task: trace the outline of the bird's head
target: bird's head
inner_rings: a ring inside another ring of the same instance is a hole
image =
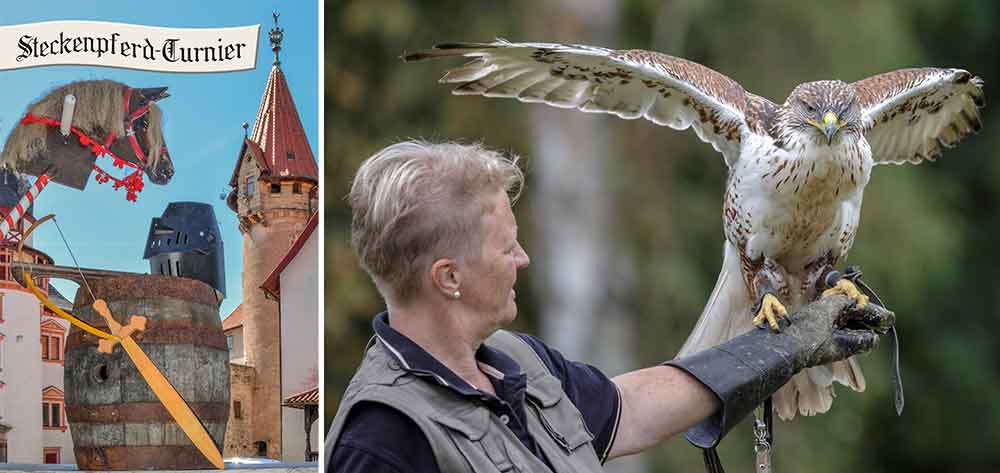
[[[786,100],[779,114],[779,122],[782,134],[789,133],[797,135],[800,139],[805,137],[822,144],[832,145],[836,138],[847,136],[859,137],[862,127],[860,105],[854,88],[842,81],[816,81],[801,84],[795,88]]]

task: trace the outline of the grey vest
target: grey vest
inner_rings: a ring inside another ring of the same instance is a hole
[[[497,416],[484,406],[468,400],[430,380],[421,379],[421,375],[404,371],[381,342],[377,340],[367,352],[361,366],[346,390],[326,440],[325,455],[327,463],[331,460],[334,447],[352,407],[362,401],[383,403],[405,414],[419,426],[433,449],[440,470],[445,473],[476,472],[551,472],[548,466],[534,455]],[[531,347],[517,336],[505,331],[499,331],[486,340],[487,345],[512,357],[527,375],[526,402],[525,410],[528,430],[557,473],[596,473],[604,470],[591,443],[593,439],[579,411],[567,397],[559,380],[550,373]]]

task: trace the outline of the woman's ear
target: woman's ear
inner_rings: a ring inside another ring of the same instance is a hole
[[[454,295],[460,291],[461,281],[461,275],[456,261],[452,259],[443,258],[435,261],[430,268],[430,273],[431,279],[434,289],[447,298],[455,298]]]

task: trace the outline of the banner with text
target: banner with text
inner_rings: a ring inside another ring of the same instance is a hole
[[[54,21],[0,27],[0,70],[56,65],[89,65],[163,72],[226,72],[254,69],[256,65],[259,25],[223,28],[171,28],[96,21]]]

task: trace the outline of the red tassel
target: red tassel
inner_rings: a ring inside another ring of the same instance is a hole
[[[126,188],[126,201],[137,202],[137,193],[142,191],[144,186],[142,168],[136,164],[122,159],[112,152],[105,146],[98,143],[76,128],[71,127],[71,132],[78,136],[79,144],[84,147],[89,147],[91,153],[98,157],[108,155],[113,158],[112,166],[123,170],[126,165],[135,170],[123,179],[117,179],[106,172],[95,164],[93,166],[95,173],[95,181],[101,184],[113,181],[112,186],[114,190],[124,187]],[[28,113],[20,120],[20,124],[43,123],[50,126],[60,126],[60,121],[44,117],[39,117]]]

